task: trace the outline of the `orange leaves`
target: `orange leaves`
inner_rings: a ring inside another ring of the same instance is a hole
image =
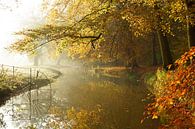
[[[185,89],[181,92],[181,96],[185,95],[187,92],[187,90]]]
[[[174,62],[178,65],[181,65],[187,63],[187,61],[192,61],[195,57],[195,47],[192,47],[189,52],[184,53],[181,57],[180,59],[176,60],[176,62]]]
[[[185,53],[182,57],[175,62],[176,66],[177,66],[175,70],[173,71],[168,71],[166,74],[166,78],[164,83],[158,83],[164,88],[160,88],[164,90],[160,92],[161,94],[156,95],[156,93],[153,94],[155,94],[155,98],[153,103],[149,105],[147,109],[148,115],[152,117],[152,119],[159,118],[156,116],[159,116],[167,120],[163,125],[162,128],[167,129],[177,128],[180,129],[187,128],[185,129],[193,128],[194,123],[194,119],[195,97],[194,91],[195,81],[195,51],[195,47],[193,47],[190,51]],[[157,80],[156,84],[157,83],[163,80]],[[158,88],[157,91],[159,90]]]

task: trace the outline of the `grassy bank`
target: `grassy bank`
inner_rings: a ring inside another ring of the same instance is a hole
[[[43,73],[38,70],[30,71],[32,72],[30,76],[29,71],[30,70],[25,68],[25,71],[21,71],[21,68],[19,71],[19,68],[13,72],[13,69],[11,71],[9,66],[8,68],[2,68],[0,71],[0,105],[2,105],[9,99],[13,96],[19,95],[19,94],[27,91],[32,90],[36,88],[46,86],[53,82],[53,80],[61,76],[61,73],[58,71],[45,68],[43,71],[45,72]],[[11,67],[12,69],[14,67]],[[48,75],[45,75],[46,74]]]
[[[45,86],[49,84],[50,84],[50,79],[40,79],[32,80],[30,83],[29,78],[25,77],[20,75],[20,76],[18,75],[14,77],[9,75],[9,74],[5,72],[1,72],[0,75],[0,105],[3,105],[6,101],[7,100],[11,97],[27,91],[30,90],[34,89],[38,86],[39,87]]]

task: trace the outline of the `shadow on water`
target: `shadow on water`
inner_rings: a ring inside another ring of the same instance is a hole
[[[46,91],[39,92],[39,97],[36,96],[37,90],[31,98],[37,98],[32,100],[37,101],[33,108],[36,112],[36,119],[30,120],[23,125],[21,126],[26,126],[28,122],[35,123],[37,128],[45,128],[49,126],[60,128],[71,127],[75,126],[75,124],[81,128],[102,129],[156,129],[158,125],[158,121],[146,120],[142,125],[140,122],[143,117],[144,107],[145,104],[142,100],[147,96],[147,90],[144,85],[138,84],[134,85],[125,77],[114,79],[104,77],[96,76],[91,76],[82,70],[76,69],[66,69],[64,68],[60,71],[64,74],[52,85],[52,101],[51,105],[48,105],[49,101],[48,100],[49,96]],[[19,102],[24,102],[25,99],[25,95],[20,95],[15,101]],[[12,122],[13,127],[21,127],[18,121]],[[1,112],[9,106],[8,102],[5,106],[1,107]],[[17,109],[19,113],[24,106],[20,105],[20,109]],[[7,115],[5,110],[2,112]],[[10,118],[5,118],[8,119],[12,120],[11,116]],[[29,111],[26,112],[28,115]],[[39,99],[44,100],[40,101]]]

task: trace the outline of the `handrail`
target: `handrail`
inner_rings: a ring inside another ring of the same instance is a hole
[[[1,64],[1,66],[10,67],[20,68],[23,69],[28,69],[32,67],[25,67],[19,66],[9,65]]]

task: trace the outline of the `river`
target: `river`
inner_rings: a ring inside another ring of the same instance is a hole
[[[90,127],[92,129],[156,129],[158,125],[157,121],[148,119],[141,124],[140,122],[143,117],[144,107],[147,103],[143,100],[147,97],[147,90],[145,86],[137,80],[133,82],[129,80],[127,75],[121,76],[121,78],[116,78],[104,77],[99,74],[89,74],[84,70],[80,68],[61,68],[57,69],[64,74],[61,76],[49,86],[29,91],[19,95],[12,98],[3,105],[0,109],[0,122],[1,128],[11,129],[26,128],[29,124],[33,124],[39,129],[46,129],[50,127],[61,128],[70,128],[77,124],[82,129],[86,129]],[[68,110],[69,115],[66,115]]]

